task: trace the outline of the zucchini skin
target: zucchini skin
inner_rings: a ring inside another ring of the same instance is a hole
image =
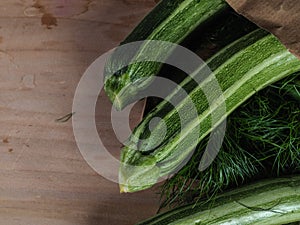
[[[300,176],[298,175],[281,178],[275,178],[261,181],[218,195],[212,202],[200,203],[184,206],[159,215],[139,223],[136,225],[210,225],[214,224],[246,225],[250,224],[263,225],[268,225],[285,224],[298,221],[300,220]]]
[[[189,34],[198,27],[215,17],[225,10],[228,6],[225,0],[163,0],[149,13],[133,31],[121,44],[124,44],[136,41],[145,40],[157,40],[175,43],[179,43]],[[147,55],[147,42],[138,47],[140,48],[135,52],[122,51],[117,49],[108,61],[106,65],[104,73],[105,77],[104,90],[116,108],[120,110],[130,103],[134,101],[139,92],[145,89],[152,81],[151,77],[157,74],[161,67],[161,63],[155,62],[143,62],[133,63],[114,73],[115,69],[124,64],[132,59],[139,59],[139,56]],[[162,57],[167,58],[172,50],[170,49],[167,50],[162,47],[156,51],[157,57]]]
[[[134,129],[133,134],[133,138],[129,138],[128,143],[135,143],[138,147],[139,151],[147,152],[152,151],[156,148],[159,143],[157,143],[158,138],[151,137],[151,133],[154,134],[152,130],[152,132],[148,129],[151,119],[155,117],[163,118],[173,112],[169,112],[174,109],[169,104],[172,98],[176,98],[176,91],[170,94],[172,95],[167,96],[166,100],[162,102],[157,106],[150,113],[146,115],[138,126]],[[245,35],[227,46],[221,50],[216,54],[206,61],[207,65],[212,71],[214,71],[234,55],[248,46],[265,37],[270,34],[262,29],[258,29]],[[202,66],[196,71],[181,82],[180,86],[188,93],[192,92],[199,84],[192,79],[200,74],[203,69],[205,71],[206,67]],[[176,130],[173,128],[173,124],[170,124],[170,129],[167,129],[167,132],[164,138],[163,142],[169,139]],[[140,140],[138,143],[134,140]]]
[[[193,152],[197,144],[224,120],[233,111],[241,104],[249,98],[255,93],[268,85],[296,72],[300,70],[300,61],[285,48],[272,34],[265,36],[259,36],[256,41],[233,55],[222,64],[198,86],[189,92],[189,96],[185,98],[172,110],[165,114],[162,119],[169,130],[169,135],[163,143],[156,148],[149,150],[147,146],[150,143],[157,146],[156,139],[160,140],[161,133],[164,128],[163,123],[157,125],[151,132],[150,137],[141,144],[134,143],[129,141],[122,150],[121,154],[120,179],[120,186],[121,192],[134,192],[148,188],[155,184],[159,178],[172,174]],[[215,92],[211,84],[215,76],[223,92],[226,104],[226,115],[222,114],[222,105],[218,96],[214,96],[214,101],[212,105],[208,104],[203,88],[214,94]],[[198,111],[198,118],[192,118],[189,113],[190,109],[186,106],[191,98]],[[180,130],[180,119],[178,113],[179,109],[183,112],[180,114],[187,117],[183,120],[190,121]],[[218,118],[218,122],[213,125],[211,121],[211,115],[212,111]],[[163,102],[155,108],[163,108]],[[150,114],[149,121],[154,117]],[[187,81],[183,81],[183,85]]]

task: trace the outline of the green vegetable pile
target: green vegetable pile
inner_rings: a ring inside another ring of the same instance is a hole
[[[161,187],[160,193],[162,198],[160,209],[179,207],[146,221],[140,224],[286,224],[300,220],[300,119],[300,61],[285,48],[276,37],[253,24],[233,11],[224,0],[162,0],[140,23],[122,44],[143,40],[156,40],[180,43],[204,58],[213,73],[206,75],[204,66],[200,65],[189,75],[168,66],[154,61],[135,62],[123,68],[116,73],[110,73],[125,63],[124,58],[136,60],[148,53],[151,45],[146,41],[133,53],[119,51],[113,54],[107,63],[105,70],[105,91],[117,109],[121,110],[136,99],[139,94],[146,90],[154,80],[154,75],[162,76],[177,82],[179,86],[187,92],[188,96],[181,96],[177,87],[163,100],[150,99],[153,103],[148,106],[148,112],[129,138],[121,151],[120,182],[120,192],[134,192],[149,188],[168,175]],[[211,135],[215,135],[224,124],[226,120],[226,132],[220,149],[214,158],[214,150],[208,153],[207,148]],[[173,53],[164,54],[165,49],[164,46],[153,53],[165,58],[170,57]],[[204,157],[215,159],[203,169],[198,170]],[[218,83],[223,95],[219,95],[218,90],[214,85],[214,80]],[[195,107],[197,116],[192,115],[190,103]],[[159,122],[151,125],[153,118],[162,118]],[[174,107],[169,102],[178,102]],[[189,122],[182,125],[181,119]],[[194,81],[201,79],[200,84]],[[211,95],[208,101],[207,92]],[[216,212],[212,216],[209,211]]]
[[[295,174],[300,172],[300,105],[300,75],[296,74],[276,83],[264,89],[253,96],[227,118],[227,128],[221,150],[212,164],[208,169],[202,172],[198,171],[199,162],[207,144],[206,138],[198,145],[197,150],[189,162],[176,174],[164,183],[162,189],[163,195],[167,197],[160,207],[169,206],[175,204],[184,204],[192,202],[202,198],[210,199],[217,193],[224,191],[228,187],[232,188],[251,181],[263,178],[281,176],[291,174]]]

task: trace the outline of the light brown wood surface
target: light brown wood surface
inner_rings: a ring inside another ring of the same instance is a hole
[[[28,0],[0,0],[0,225],[10,225],[115,225],[132,224],[154,214],[158,206],[158,196],[154,189],[134,194],[119,194],[118,185],[106,180],[91,169],[83,159],[74,140],[71,121],[64,123],[58,123],[54,120],[71,112],[73,96],[78,82],[86,68],[99,56],[119,43],[145,14],[155,5],[154,0],[44,0],[37,1]],[[120,144],[109,130],[108,114],[102,113],[110,109],[110,104],[103,94],[101,110],[97,110],[97,119],[101,125],[99,129],[106,137],[106,143],[111,151],[118,155]],[[139,112],[134,114],[132,119],[136,122]]]

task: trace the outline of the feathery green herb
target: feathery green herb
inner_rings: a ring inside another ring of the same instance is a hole
[[[207,144],[207,139],[202,141],[197,148],[198,149],[190,160],[178,173],[166,181],[162,187],[162,200],[161,207],[179,205],[194,202],[202,198],[210,199],[217,193],[221,192],[225,189],[231,187],[235,187],[251,180],[264,177],[274,177],[286,174],[300,173],[300,75],[296,74],[288,77],[264,89],[253,96],[236,110],[233,114],[228,117],[226,134],[220,151],[217,157],[211,166],[203,172],[198,171],[199,162]]]

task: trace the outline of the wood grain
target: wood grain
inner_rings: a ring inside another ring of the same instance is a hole
[[[155,5],[155,1],[145,0],[42,0],[38,1],[26,0],[2,0],[0,4],[0,143],[0,225],[42,225],[46,224],[65,225],[115,225],[131,224],[155,214],[158,204],[158,197],[153,190],[132,194],[119,194],[118,185],[106,180],[91,169],[83,159],[74,140],[71,121],[57,124],[56,119],[71,112],[73,96],[77,85],[85,69],[99,56],[119,43],[145,14]],[[108,147],[117,157],[121,146],[111,131],[109,119],[110,103],[102,92],[102,101],[96,116],[100,122],[99,133],[104,136]],[[141,109],[141,104],[132,115],[132,121],[137,122]]]

